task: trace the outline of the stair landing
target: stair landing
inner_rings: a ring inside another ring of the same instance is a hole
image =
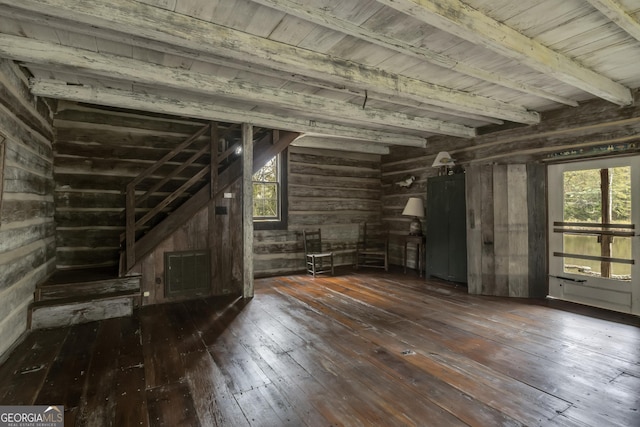
[[[58,271],[47,281],[37,287],[34,296],[34,302],[30,308],[30,329],[39,329],[66,326],[117,317],[132,316],[134,306],[139,305],[140,297],[140,276],[117,277],[117,268],[101,269],[93,269]]]

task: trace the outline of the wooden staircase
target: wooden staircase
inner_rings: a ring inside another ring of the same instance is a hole
[[[132,181],[127,188],[126,215],[126,231],[121,237],[123,249],[119,268],[57,271],[49,280],[37,286],[29,313],[29,324],[31,329],[51,328],[131,315],[141,301],[140,276],[126,276],[126,272],[130,270],[138,260],[153,249],[206,205],[208,201],[220,194],[242,175],[241,157],[234,155],[239,144],[233,144],[218,153],[218,144],[203,144],[201,137],[209,131],[212,141],[218,141],[216,126],[213,122],[205,126]],[[291,132],[270,131],[254,143],[254,173],[287,147],[299,134]],[[185,183],[175,188],[176,177],[180,177]],[[163,199],[158,198],[158,194],[166,194]]]
[[[220,195],[234,182],[242,177],[242,161],[238,153],[240,142],[222,147],[217,143],[220,139],[215,122],[205,126],[137,177],[127,186],[126,203],[126,232],[121,236],[122,248],[119,274],[124,275],[133,268],[140,259],[147,254],[200,210],[212,199]],[[294,132],[270,131],[253,144],[253,173],[257,172],[272,158],[284,150],[299,134]],[[166,189],[165,185],[191,167],[192,176],[176,189]],[[169,194],[152,207],[146,206],[148,211],[139,214],[141,206],[150,201],[153,193],[164,193]],[[205,133],[210,135],[210,143],[195,149],[193,148]],[[183,162],[174,161],[176,157],[183,156],[186,150],[194,151],[193,155]],[[165,177],[159,178],[157,173],[162,170],[166,171]],[[203,165],[200,170],[194,171],[193,167],[198,164]],[[168,167],[174,165],[173,171]],[[203,162],[206,157],[209,161]]]
[[[219,141],[216,124],[212,123],[205,126],[136,178],[127,187],[126,210],[126,232],[121,236],[122,248],[120,267],[109,270],[95,269],[58,271],[45,283],[38,285],[29,313],[29,324],[31,329],[51,328],[117,317],[130,316],[141,301],[140,276],[125,276],[127,272],[145,255],[186,222],[212,199],[226,190],[233,182],[242,176],[241,156],[234,155],[240,143],[219,149],[218,144],[208,143],[203,145],[203,137],[207,132],[211,136],[210,141]],[[291,132],[269,131],[254,144],[254,172],[264,166],[269,160],[287,147],[299,134]],[[181,179],[184,183],[178,187],[174,184]],[[167,196],[159,199],[159,193]]]
[[[37,287],[34,296],[34,302],[31,306],[29,322],[31,329],[37,329],[57,327],[117,317],[130,316],[135,306],[139,305],[140,299],[140,276],[124,277],[117,277],[116,271],[108,272],[103,269],[86,269],[88,270],[66,271],[56,272],[51,279]]]

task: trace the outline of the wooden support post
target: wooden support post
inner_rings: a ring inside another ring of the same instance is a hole
[[[211,171],[210,175],[211,177],[211,198],[214,199],[217,193],[218,175],[218,153],[219,137],[218,122],[211,122],[210,137],[210,155]]]
[[[212,292],[216,288],[215,281],[219,267],[217,262],[220,238],[217,234],[218,229],[216,215],[215,211],[219,169],[218,165],[219,139],[219,131],[217,122],[211,122],[210,158],[211,168],[210,174],[211,178],[210,183],[210,197],[208,211],[208,243],[210,250],[210,266],[211,288]]]
[[[253,187],[252,182],[253,172],[253,128],[251,124],[243,123],[242,128],[242,162],[243,170],[242,177],[243,227],[243,298],[250,298],[254,296],[253,267]]]
[[[126,271],[128,271],[134,266],[136,261],[135,250],[135,187],[132,183],[127,186],[126,201],[126,232],[125,239],[126,261]]]

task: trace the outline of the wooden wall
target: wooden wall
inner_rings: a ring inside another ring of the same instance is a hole
[[[528,164],[519,163],[499,165],[481,162],[462,164],[466,175],[467,220],[468,236],[467,240],[469,293],[521,297],[546,296],[546,272],[546,177],[544,165],[532,162]],[[395,235],[407,235],[410,219],[400,215],[409,197],[421,197],[428,204],[426,197],[426,182],[428,177],[437,175],[439,169],[430,167],[437,153],[455,146],[459,141],[440,138],[434,141],[427,149],[405,148],[394,148],[391,154],[383,157],[383,218]],[[391,244],[390,250],[391,263],[400,265],[403,261],[403,246]],[[412,175],[417,178],[410,188],[401,187],[395,184]],[[409,247],[408,266],[415,267],[415,253]],[[470,218],[474,218],[474,225],[469,224]]]
[[[467,168],[467,180],[466,185],[467,201],[468,281],[469,293],[486,295],[520,297],[546,296],[546,226],[545,179],[544,166],[532,164],[528,165],[514,164],[512,165],[472,165]]]
[[[431,147],[424,149],[405,147],[393,147],[389,155],[383,156],[382,163],[382,219],[389,229],[391,235],[390,246],[390,263],[397,265],[402,265],[404,256],[404,245],[397,239],[393,239],[393,236],[406,236],[409,232],[409,226],[412,218],[401,215],[407,202],[410,197],[417,197],[423,199],[426,207],[427,179],[438,174],[438,169],[430,167],[438,153]],[[410,246],[408,250],[407,263],[410,268],[416,268],[416,258],[415,247]],[[415,180],[408,188],[397,184],[413,176]],[[422,221],[423,231],[425,231],[425,222],[423,217]]]
[[[17,65],[12,62],[0,59],[0,140],[2,140],[4,159],[0,158],[0,174],[1,196],[0,210],[0,358],[26,331],[28,306],[32,302],[35,285],[50,275],[55,267],[55,241],[53,179],[52,130],[50,109],[45,103],[29,94],[27,77]]]
[[[497,129],[480,129],[480,135],[469,140],[449,137],[431,137],[425,149],[392,147],[390,154],[382,157],[383,205],[383,219],[395,234],[407,234],[409,219],[400,215],[408,197],[426,197],[426,179],[438,173],[431,165],[438,151],[448,151],[467,172],[467,220],[473,215],[477,228],[469,230],[468,251],[472,261],[469,266],[470,292],[525,297],[545,296],[548,292],[546,249],[546,187],[557,183],[546,183],[546,164],[596,156],[633,154],[640,151],[640,91],[635,90],[635,105],[619,107],[602,100],[587,101],[576,108],[568,107],[543,113],[541,124],[529,126],[509,124]],[[395,264],[402,263],[402,247],[391,245],[391,261]],[[412,175],[417,179],[409,189],[394,184]]]
[[[232,194],[233,198],[224,198],[222,194],[202,209],[175,232],[170,235],[158,246],[138,263],[132,272],[141,274],[141,291],[150,293],[142,299],[143,306],[182,299],[190,297],[170,297],[165,294],[165,252],[200,250],[209,250],[211,257],[211,287],[208,294],[214,295],[241,294],[243,288],[242,217],[242,181],[238,180],[224,191]]]
[[[366,154],[310,148],[290,147],[288,151],[289,179],[289,197],[288,228],[284,230],[254,230],[254,272],[257,277],[305,271],[304,254],[302,235],[303,230],[321,229],[324,244],[336,253],[335,264],[343,266],[354,265],[354,254],[362,224],[366,221],[376,227],[381,226],[381,178],[380,155]]]
[[[124,232],[125,218],[123,213],[126,185],[137,175],[203,126],[202,122],[156,115],[108,109],[61,101],[54,122],[56,137],[54,146],[55,166],[55,206],[57,253],[57,269],[71,269],[102,266],[117,266],[119,258],[119,235]],[[185,180],[178,177],[173,184],[176,188]],[[207,136],[202,136],[202,143],[208,142]]]

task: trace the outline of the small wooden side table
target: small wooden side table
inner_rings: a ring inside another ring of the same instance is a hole
[[[423,235],[419,236],[411,235],[403,236],[404,244],[404,259],[403,257],[404,272],[406,275],[407,264],[408,260],[407,253],[407,249],[409,244],[415,244],[417,249],[417,261],[416,263],[419,274],[419,277],[422,277],[422,272],[423,268],[426,268],[426,265],[423,267],[424,258],[425,254],[426,236]],[[426,277],[426,270],[425,275]]]

